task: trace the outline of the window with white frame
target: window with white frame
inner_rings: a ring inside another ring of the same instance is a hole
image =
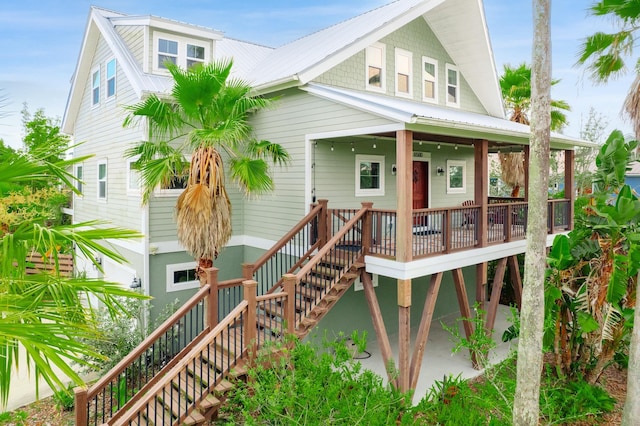
[[[92,105],[98,105],[100,101],[100,69],[98,68],[92,72]]]
[[[454,160],[447,160],[447,194],[458,193],[466,193],[466,161]]]
[[[166,265],[166,292],[172,292],[189,289],[198,288],[200,283],[196,273],[196,262],[187,262],[183,263],[173,264]]]
[[[198,63],[204,63],[205,57],[205,47],[187,43],[186,47],[187,53],[186,52],[187,68],[189,68]]]
[[[395,85],[396,95],[406,97],[412,97],[412,52],[397,48],[395,50]]]
[[[161,183],[160,188],[156,192],[156,196],[177,196],[181,194],[186,187],[188,183],[189,164],[190,158],[188,157],[184,163],[180,167],[176,164],[174,168],[175,171],[173,175],[168,181]]]
[[[384,183],[385,157],[376,155],[356,155],[356,179],[355,183],[356,187],[355,196],[383,196],[385,191]]]
[[[384,92],[386,87],[385,82],[386,78],[385,69],[385,60],[386,56],[385,51],[385,45],[380,43],[376,43],[366,48],[366,80],[367,78],[366,89]]]
[[[97,163],[97,198],[100,200],[107,200],[107,161],[101,161]]]
[[[106,63],[106,98],[108,99],[114,97],[116,93],[116,59],[112,59]]]
[[[422,57],[422,70],[423,92],[423,101],[437,103],[438,99],[438,72],[438,61],[428,57]]]
[[[129,195],[138,195],[140,188],[140,177],[139,170],[135,167],[135,163],[138,159],[129,159],[128,164],[127,171],[128,169],[127,178],[127,191]]]
[[[445,70],[446,72],[446,105],[451,106],[460,107],[460,93],[459,74],[458,69],[454,66],[450,64],[446,64]]]
[[[154,53],[154,62],[153,66],[154,70],[166,72],[166,62],[168,61],[183,68],[188,68],[198,63],[203,63],[207,61],[210,56],[210,43],[203,41],[160,32],[154,32],[154,45],[156,50]]]
[[[83,165],[76,165],[75,168],[75,176],[76,180],[75,185],[76,188],[79,193],[78,196],[82,196],[83,192]]]

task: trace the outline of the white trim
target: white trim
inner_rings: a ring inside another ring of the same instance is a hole
[[[90,96],[91,108],[95,108],[99,106],[102,100],[101,85],[101,68],[99,64],[92,68],[90,72],[90,85],[91,89],[90,92]],[[97,87],[98,91],[98,100],[99,101],[95,102],[94,97],[94,92]],[[95,84],[94,77],[97,72],[98,77],[97,86],[96,88]]]
[[[129,240],[109,239],[106,240],[109,244],[113,246],[122,248],[137,254],[144,254],[144,242],[136,240]],[[143,236],[138,240],[142,240]],[[98,228],[91,228],[94,229],[100,229]]]
[[[386,70],[386,46],[382,43],[376,42],[369,46],[365,50],[365,86],[366,90],[377,92],[386,93],[386,81],[387,77]],[[379,65],[380,71],[380,87],[369,84],[369,70],[370,66],[378,68]],[[381,49],[381,64],[374,64],[372,66],[370,63],[370,49]]]
[[[171,32],[184,33],[194,37],[198,37],[213,40],[220,40],[224,37],[221,31],[201,26],[178,22],[164,18],[153,16],[122,16],[111,18],[113,25],[141,26],[148,27],[152,27]]]
[[[152,69],[154,73],[169,75],[169,71],[164,68],[161,68],[158,59],[159,54],[158,43],[160,39],[161,39],[177,43],[177,53],[175,56],[177,65],[184,69],[187,67],[187,44],[204,48],[204,56],[203,63],[209,62],[211,59],[211,42],[208,42],[192,38],[168,33],[164,33],[160,31],[153,31],[153,45],[151,50],[152,52]],[[174,55],[166,55],[170,57]]]
[[[307,140],[317,140],[331,138],[335,138],[351,136],[365,135],[371,133],[379,133],[394,132],[405,129],[404,123],[393,123],[384,125],[356,128],[335,131],[307,134],[306,136]]]
[[[413,97],[413,53],[409,51],[396,47],[395,50],[394,73],[395,89],[395,95],[401,97],[412,99]],[[408,62],[407,87],[408,91],[404,92],[399,91],[398,85],[399,81],[399,74],[400,74],[398,70],[399,58],[406,58]]]
[[[385,156],[381,155],[355,154],[355,168],[354,172],[355,178],[355,197],[385,196],[385,176],[386,172],[385,165]],[[379,171],[379,188],[360,188],[361,178],[361,164],[364,162],[379,163],[378,173]]]
[[[439,86],[438,77],[438,61],[430,57],[422,56],[421,69],[421,82],[422,92],[421,97],[424,102],[434,103],[438,103]],[[435,74],[433,80],[434,88],[434,98],[429,98],[425,96],[425,81],[432,81],[426,78],[425,64],[427,63],[434,65],[434,72]]]
[[[166,292],[174,292],[183,290],[192,289],[200,287],[200,283],[196,275],[196,271],[197,265],[195,261],[189,262],[171,264],[166,264]],[[191,280],[178,283],[174,281],[174,273],[180,271],[188,271],[194,269],[194,280]]]
[[[226,247],[248,246],[254,248],[268,250],[274,246],[277,241],[248,235],[238,235],[232,236]],[[176,239],[171,241],[167,241],[153,242],[149,243],[149,251],[151,255],[158,254],[177,253],[185,251],[184,247],[182,247]]]
[[[117,81],[117,75],[118,63],[115,57],[111,57],[109,60],[105,61],[105,102],[114,100],[116,98],[118,82]],[[109,95],[109,65],[112,61],[114,64],[114,72],[113,76],[114,84],[114,90],[112,95]]]
[[[353,287],[355,292],[362,291],[363,289],[363,285],[359,276],[354,283]],[[374,288],[379,286],[379,275],[377,274],[372,274],[372,283]]]
[[[460,72],[456,66],[452,64],[446,63],[445,66],[445,102],[447,106],[459,108],[461,104],[460,100],[461,96]],[[456,88],[456,98],[455,102],[450,102],[448,93],[449,89],[449,86],[452,86]],[[456,71],[456,80],[457,80],[455,85],[449,83],[449,71]]]
[[[435,273],[448,271],[457,268],[467,267],[510,256],[526,252],[526,240],[520,240],[514,242],[499,244],[486,247],[462,251],[450,254],[436,256],[404,263],[369,255],[365,256],[366,272],[377,274],[387,277],[406,280],[431,275]],[[551,246],[555,237],[561,233],[547,235],[546,246]]]
[[[466,174],[467,172],[466,161],[462,160],[447,160],[445,173],[446,179],[446,188],[447,194],[462,194],[466,193]],[[462,188],[454,188],[450,186],[450,167],[462,167]]]
[[[131,168],[132,164],[138,160],[139,156],[135,156],[137,157],[127,158],[126,179],[126,190],[127,196],[140,196],[141,193],[139,171],[135,170]],[[131,188],[131,174],[134,172],[138,182],[137,188]]]
[[[97,161],[96,166],[96,196],[98,201],[102,202],[106,202],[108,198],[108,174],[109,172],[108,167],[108,163],[106,159]],[[104,197],[100,197],[100,184],[102,181],[100,177],[100,168],[101,164],[105,166],[104,187]]]

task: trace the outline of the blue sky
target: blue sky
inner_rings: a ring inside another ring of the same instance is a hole
[[[27,102],[32,113],[37,108],[44,108],[47,116],[62,117],[91,4],[128,14],[155,15],[223,30],[227,36],[272,46],[277,46],[388,2],[390,0],[271,0],[267,1],[175,0],[31,0],[0,0],[0,51],[5,52],[0,66],[0,93],[8,97],[9,103],[0,110],[6,116],[0,119],[0,138],[14,147],[20,147],[22,130],[20,112],[23,102]],[[609,121],[609,131],[616,127],[629,134],[632,127],[620,117],[621,108],[632,79],[631,73],[606,85],[594,85],[583,69],[574,67],[578,48],[583,38],[597,30],[609,30],[607,19],[588,17],[587,10],[593,0],[552,0],[552,15],[553,76],[562,81],[553,88],[552,98],[567,100],[573,110],[569,115],[570,126],[564,132],[577,137],[590,108],[594,108]],[[515,65],[531,61],[532,15],[530,0],[485,0],[485,11],[498,73],[502,72],[504,63]]]

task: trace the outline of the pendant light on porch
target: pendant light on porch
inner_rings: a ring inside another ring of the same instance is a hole
[[[354,144],[355,143],[351,142],[351,151],[354,152],[355,152],[355,149]]]
[[[438,143],[437,148],[439,151],[441,149],[441,145],[442,144]]]
[[[333,153],[334,150],[334,145],[332,142],[331,148],[330,148]]]
[[[455,144],[454,149],[457,150],[458,150],[458,146],[459,145]]]

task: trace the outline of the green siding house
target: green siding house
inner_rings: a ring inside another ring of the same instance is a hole
[[[458,310],[467,317],[474,300],[484,305],[495,320],[496,295],[487,293],[487,261],[512,268],[517,295],[519,284],[515,256],[525,250],[527,199],[489,198],[489,156],[504,152],[524,152],[525,172],[529,141],[529,127],[506,120],[481,0],[398,0],[277,48],[226,38],[224,32],[150,15],[136,16],[91,7],[63,121],[63,131],[74,137],[74,155],[96,154],[74,170],[83,181],[83,195],[74,197],[73,220],[101,219],[142,232],[145,238],[133,243],[111,242],[130,262],[126,265],[103,263],[105,276],[126,286],[140,285],[158,308],[177,298],[185,302],[201,287],[194,273],[196,264],[177,243],[173,206],[181,189],[157,188],[148,205],[142,206],[137,174],[123,152],[147,136],[144,126],[123,129],[124,106],[134,104],[152,93],[167,93],[173,84],[161,61],[169,58],[181,66],[228,57],[233,58],[235,75],[249,82],[257,95],[276,98],[275,107],[251,116],[256,137],[284,145],[293,159],[286,168],[274,170],[275,192],[248,200],[231,187],[233,237],[215,263],[222,298],[245,279],[258,281],[258,295],[284,290],[282,274],[295,274],[299,304],[306,274],[320,275],[316,256],[354,253],[347,267],[331,279],[318,299],[305,299],[311,307],[289,325],[302,338],[311,327],[348,332],[366,328],[376,337],[387,362],[395,363],[390,350],[384,350],[389,330],[400,333],[397,386],[403,389],[415,388],[421,362],[411,361],[409,327],[423,325],[414,346],[425,345],[431,318]],[[572,228],[572,198],[549,201],[549,237]],[[565,187],[573,187],[573,148],[585,142],[560,134],[552,134],[551,148],[565,151]],[[80,258],[77,265],[89,275],[99,273]],[[265,271],[265,265],[277,256],[284,265]],[[333,291],[336,296],[330,303],[321,299]],[[423,305],[432,315],[423,316]]]

